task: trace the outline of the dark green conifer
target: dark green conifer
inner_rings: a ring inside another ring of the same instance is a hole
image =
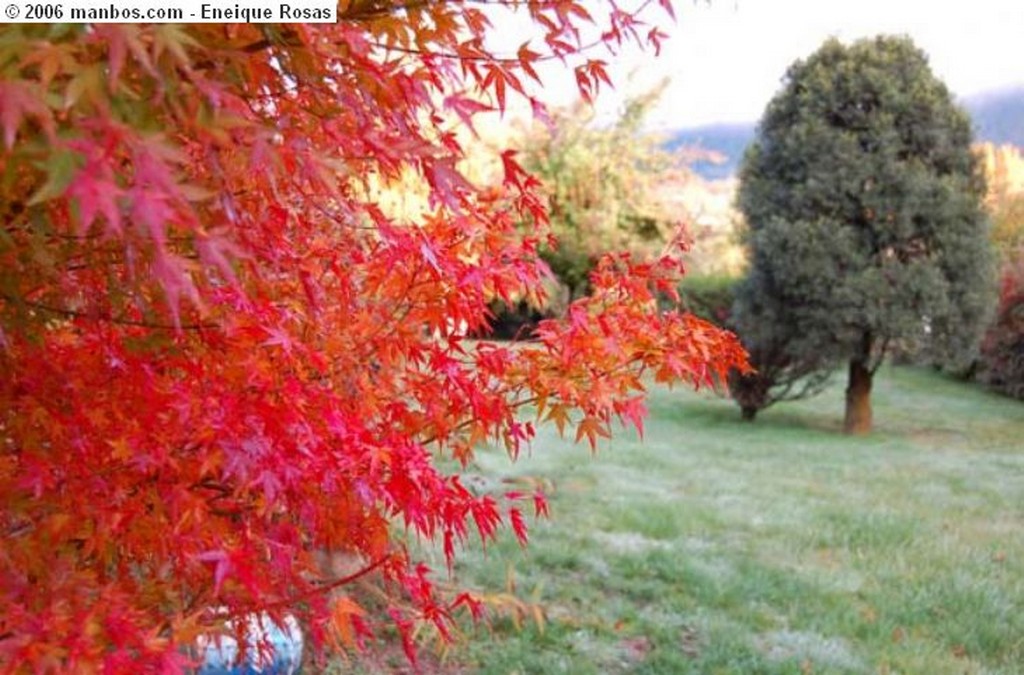
[[[833,39],[788,70],[783,87],[768,106],[742,165],[739,204],[749,226],[750,273],[738,291],[733,320],[767,382],[746,382],[748,390],[766,392],[762,401],[739,402],[755,410],[795,381],[847,362],[849,375],[844,429],[853,434],[871,430],[871,378],[886,352],[898,345],[914,344],[942,360],[971,358],[989,317],[993,299],[992,255],[982,203],[985,182],[973,152],[971,121],[930,69],[925,55],[906,37],[879,37],[845,45]]]

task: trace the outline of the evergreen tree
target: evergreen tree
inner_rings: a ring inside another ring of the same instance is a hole
[[[906,37],[876,37],[847,46],[834,39],[789,69],[782,89],[769,104],[742,167],[739,206],[749,223],[750,277],[739,289],[734,320],[758,367],[758,353],[767,352],[790,364],[783,372],[828,368],[845,359],[849,370],[844,429],[851,434],[871,429],[870,395],[873,374],[889,348],[908,341],[931,350],[935,358],[970,360],[987,321],[993,300],[992,257],[983,207],[984,179],[971,149],[971,121],[930,69],[925,55]]]

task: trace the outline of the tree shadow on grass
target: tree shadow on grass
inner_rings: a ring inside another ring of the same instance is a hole
[[[653,417],[675,421],[682,425],[732,430],[738,433],[749,433],[753,435],[764,433],[806,431],[834,435],[842,433],[842,418],[841,414],[798,409],[784,404],[761,411],[754,422],[741,420],[740,409],[730,399],[694,399],[654,405],[651,410]]]

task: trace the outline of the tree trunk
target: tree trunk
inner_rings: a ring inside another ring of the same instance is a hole
[[[861,354],[851,360],[849,364],[849,378],[846,393],[846,406],[844,424],[844,433],[859,435],[870,433],[872,426],[872,411],[870,398],[873,374],[868,366],[870,350],[867,355]]]
[[[740,407],[742,419],[747,422],[753,422],[758,412],[766,406],[769,387],[768,381],[760,374],[741,375],[735,370],[730,373],[729,380],[729,390],[734,399]]]

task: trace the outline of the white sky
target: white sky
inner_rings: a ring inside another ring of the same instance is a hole
[[[672,80],[660,106],[649,121],[653,128],[678,128],[716,122],[757,121],[790,63],[811,53],[830,35],[847,41],[880,33],[907,34],[929,55],[933,70],[959,97],[1012,84],[1024,84],[1024,0],[709,0],[675,0],[676,24],[666,18],[661,29],[671,35],[658,59],[651,54],[627,54],[614,67],[617,91],[603,101],[600,109],[613,109],[624,92],[645,90],[665,76]],[[563,103],[573,87],[568,80],[545,74],[547,100]]]

